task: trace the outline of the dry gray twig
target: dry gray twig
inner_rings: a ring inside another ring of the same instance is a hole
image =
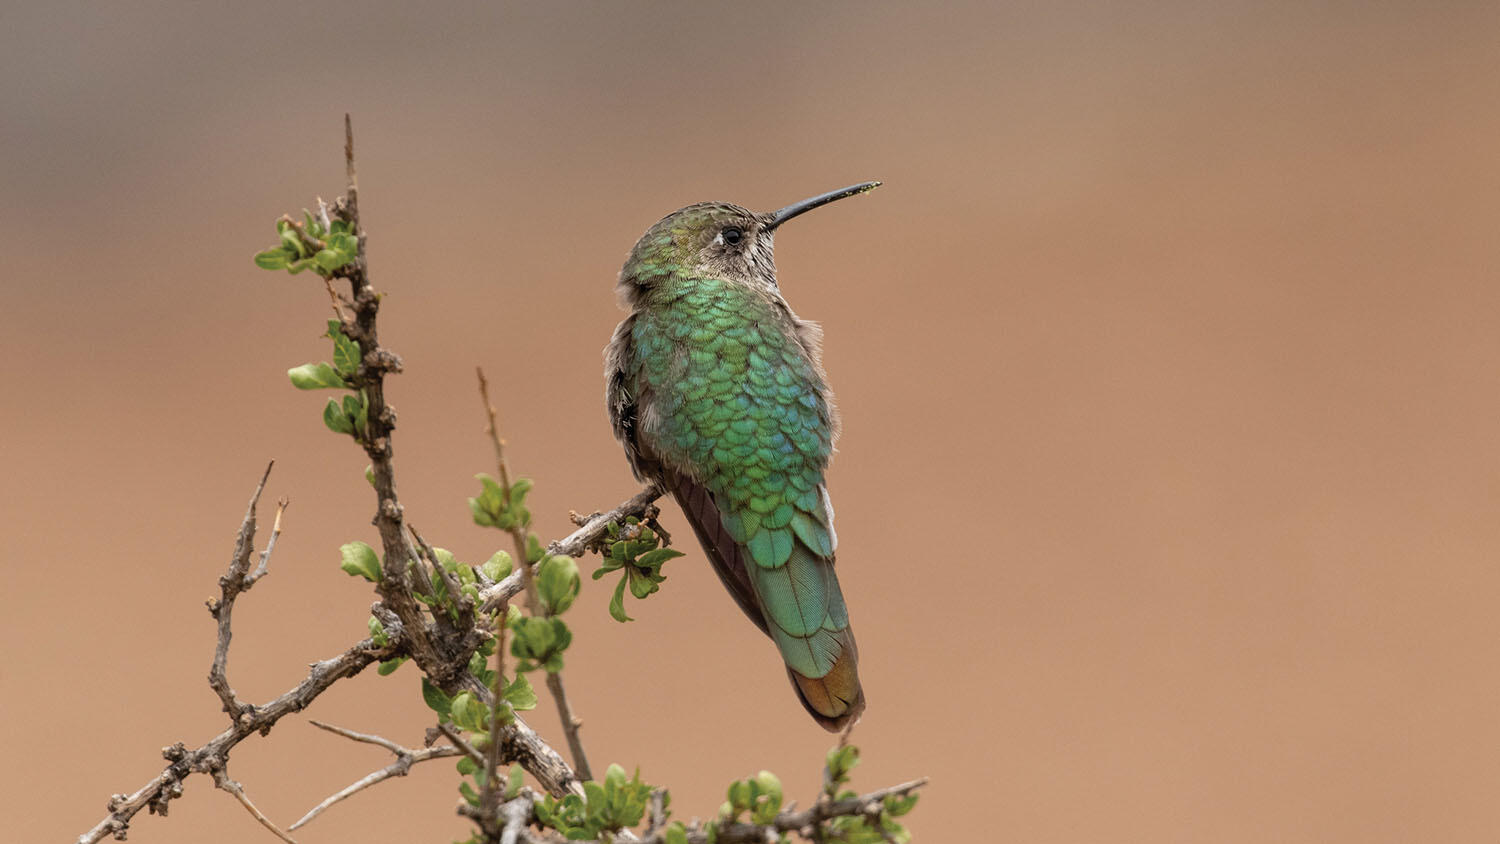
[[[267,466],[252,496],[238,533],[229,568],[226,574],[220,578],[221,598],[207,602],[209,610],[219,624],[215,653],[209,675],[210,685],[222,701],[224,711],[236,719],[248,714],[246,705],[241,703],[227,680],[226,670],[228,649],[232,635],[232,611],[236,599],[241,592],[246,591],[264,574],[275,537],[279,535],[280,517],[286,505],[284,499],[279,505],[272,539],[261,557],[260,568],[253,577],[250,570],[250,562],[254,549],[254,536],[256,528],[256,509],[274,464],[272,460]]]
[[[220,767],[213,771],[213,777],[217,787],[233,795],[254,818],[279,838],[289,844],[298,844],[295,840],[275,825],[249,798],[240,784],[228,777],[226,768]]]
[[[374,744],[383,747],[396,756],[396,761],[367,775],[325,799],[289,827],[287,831],[293,831],[305,825],[329,808],[363,790],[393,777],[406,776],[412,765],[428,760],[462,755],[463,751],[454,745],[441,745],[416,749],[407,748],[380,736],[361,733],[310,719],[312,725],[355,741]]]

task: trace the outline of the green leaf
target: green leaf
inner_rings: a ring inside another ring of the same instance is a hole
[[[674,821],[665,829],[665,844],[688,844],[689,840],[684,825],[679,821]]]
[[[562,614],[571,606],[579,593],[581,586],[577,564],[572,557],[564,555],[554,555],[546,558],[538,568],[536,581],[540,598],[545,612],[550,615]]]
[[[367,622],[367,627],[373,643],[377,646],[383,646],[389,643],[389,639],[382,624],[375,616],[371,615]]]
[[[562,655],[571,642],[572,634],[564,621],[555,617],[539,618],[519,617],[510,625],[514,634],[511,643],[511,653],[519,659],[518,672],[534,670],[538,667],[543,667],[551,673],[561,669],[563,664]]]
[[[324,410],[323,420],[327,428],[336,433],[345,434],[354,434],[354,429],[349,417],[341,410],[337,400],[330,399]]]
[[[632,570],[627,573],[631,593],[638,599],[643,599],[660,589],[650,578]]]
[[[345,263],[357,257],[358,247],[357,238],[347,232],[334,231],[325,241],[330,249],[340,254],[343,258]]]
[[[884,803],[885,811],[893,817],[898,817],[910,812],[917,802],[920,794],[913,793],[904,796],[898,795],[890,795],[885,798]]]
[[[597,817],[598,813],[606,806],[606,797],[603,786],[597,782],[589,781],[582,784],[585,791],[585,804],[591,810],[589,814]]]
[[[328,389],[332,388],[345,389],[348,385],[338,371],[325,362],[305,364],[288,370],[288,377],[295,388],[303,390]]]
[[[509,502],[512,507],[524,506],[526,496],[533,487],[534,483],[531,479],[525,478],[518,478],[511,485],[510,489]]]
[[[363,432],[367,426],[367,407],[364,401],[363,392],[359,396],[351,395],[345,396],[343,400],[343,410],[344,414],[350,422],[355,432]]]
[[[849,781],[849,773],[859,762],[859,749],[854,745],[850,744],[842,747],[835,747],[828,752],[825,761],[825,783],[824,790],[827,795],[835,798],[839,791],[839,786]]]
[[[422,695],[425,703],[440,716],[440,720],[451,720],[451,709],[452,699],[434,685],[424,676],[422,680]]]
[[[544,550],[540,542],[534,534],[529,534],[527,538],[527,562],[533,564],[541,560]]]
[[[400,667],[407,659],[406,657],[398,657],[393,659],[380,662],[376,672],[381,676],[386,676],[392,673]]]
[[[257,253],[254,257],[255,264],[262,269],[271,270],[278,270],[285,269],[289,263],[290,257],[284,249],[278,248],[267,250]]]
[[[320,268],[328,272],[332,272],[347,263],[343,255],[336,251],[325,248],[317,252],[314,257]]]
[[[361,359],[361,350],[358,343],[339,332],[333,337],[335,346],[333,360],[334,366],[341,375],[348,376],[353,376],[358,369]]]
[[[625,612],[623,602],[623,596],[628,580],[627,576],[622,576],[614,592],[609,605],[609,613],[616,620],[622,623],[633,621]]]
[[[280,231],[280,238],[284,244],[284,248],[293,254],[299,257],[306,257],[306,248],[302,244],[301,238],[297,231],[289,224],[285,224]]]
[[[497,582],[510,574],[513,569],[513,563],[510,555],[502,550],[496,552],[480,569],[483,574],[492,581]]]
[[[341,569],[352,575],[360,576],[371,582],[380,582],[382,575],[380,562],[372,547],[361,541],[356,541],[340,546],[341,562]]]
[[[671,559],[684,556],[684,553],[673,548],[664,547],[651,550],[641,555],[636,561],[636,565],[645,568],[657,568],[663,563]]]
[[[496,524],[494,518],[486,508],[481,498],[476,498],[472,497],[467,499],[473,520],[477,525],[482,526],[494,527]]]
[[[479,768],[472,758],[466,755],[461,757],[457,765],[457,769],[462,775],[470,776],[478,773]]]
[[[782,788],[780,780],[771,772],[763,770],[752,780],[756,794],[753,801],[752,812],[752,821],[761,824],[771,823],[779,812],[782,802]]]
[[[375,484],[375,480],[372,463],[367,465],[364,476],[368,483],[373,487]]]
[[[469,692],[461,692],[453,697],[449,713],[455,725],[467,731],[475,733],[486,733],[486,717],[489,710]]]
[[[538,698],[529,680],[523,675],[518,674],[514,680],[505,687],[502,696],[515,710],[524,711],[533,709],[537,706]]]
[[[491,476],[481,473],[475,477],[481,482],[482,490],[478,497],[469,499],[469,505],[475,522],[480,525],[509,529],[515,522],[506,501],[502,488]]]
[[[748,808],[751,800],[750,785],[747,781],[738,780],[731,783],[727,790],[727,802],[736,813]]]
[[[451,573],[456,571],[462,564],[457,561],[452,552],[447,549],[440,547],[432,547],[432,554],[435,560],[447,571]]]
[[[507,785],[504,794],[506,800],[514,799],[518,795],[524,783],[523,775],[524,773],[523,769],[520,765],[516,764],[510,767],[507,778]]]

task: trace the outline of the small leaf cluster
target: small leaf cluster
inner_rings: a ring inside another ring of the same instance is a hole
[[[476,524],[508,531],[517,527],[528,528],[531,522],[531,515],[525,504],[525,499],[533,485],[531,479],[519,478],[510,486],[509,493],[490,475],[482,473],[476,476],[483,486],[479,497],[467,499]]]
[[[513,568],[512,556],[503,550],[497,551],[484,564],[471,564],[458,561],[448,549],[434,546],[431,550],[434,561],[457,582],[461,598],[467,598],[471,605],[478,604],[480,589],[507,576]],[[436,612],[447,612],[454,621],[460,621],[460,608],[450,600],[447,590],[438,579],[439,575],[429,578],[424,568],[415,579],[413,596]],[[415,569],[418,565],[413,561],[412,565]]]
[[[466,690],[450,696],[435,686],[424,676],[422,680],[422,695],[425,703],[445,722],[466,733],[466,741],[482,752],[489,746],[491,719],[497,716],[505,723],[513,722],[515,712],[534,709],[538,702],[536,693],[526,676],[518,675],[507,682],[501,678],[500,708],[494,709]],[[457,761],[457,771],[466,778],[459,786],[460,793],[470,805],[479,806],[479,792],[485,787],[486,777],[482,766],[466,756]],[[495,639],[490,639],[481,645],[470,660],[469,669],[487,688],[494,688],[497,678],[496,671],[488,666],[495,649]],[[509,772],[504,797],[509,800],[518,793],[522,783],[521,767],[513,766]]]
[[[499,550],[483,564],[473,565],[460,562],[446,549],[433,547],[433,558],[458,582],[460,594],[474,603],[478,602],[479,590],[483,584],[496,582],[509,574],[513,567],[510,555]],[[371,546],[361,541],[353,541],[340,547],[341,569],[352,576],[361,577],[376,584],[383,579],[383,568],[380,558]],[[413,596],[436,612],[446,612],[457,622],[460,611],[448,597],[446,591],[430,579],[422,569],[418,582],[428,585],[413,588]],[[371,615],[368,623],[372,639],[377,646],[388,645],[389,639],[380,621]],[[403,656],[380,662],[378,672],[382,675],[390,674],[408,659]],[[492,641],[484,643],[484,655],[493,654],[494,645]],[[484,668],[482,659],[479,668]]]
[[[571,643],[572,635],[567,625],[560,619],[553,617],[539,618],[520,616],[511,625],[512,634],[511,652],[518,660],[517,671],[527,672],[542,668],[551,674],[561,670],[564,664],[562,654]]]
[[[759,825],[771,824],[781,810],[783,799],[782,785],[778,777],[769,771],[762,770],[754,777],[733,782],[728,786],[726,802],[720,808],[719,817],[721,822],[730,823],[738,821],[743,813],[748,813],[750,822]]]
[[[624,593],[627,586],[634,597],[643,599],[659,590],[659,584],[666,579],[659,571],[666,561],[684,554],[662,544],[659,536],[635,517],[628,517],[624,526],[612,523],[607,528],[608,533],[607,544],[603,552],[604,564],[592,573],[592,579],[597,580],[610,572],[624,569],[609,604],[609,612],[619,623],[633,621],[624,611]]]
[[[567,610],[573,603],[581,589],[580,575],[576,561],[568,555],[550,555],[543,560],[536,573],[536,583],[543,610],[549,615],[558,615]]]
[[[356,390],[354,380],[362,359],[362,351],[358,343],[344,334],[339,320],[329,320],[326,335],[334,340],[333,363],[324,362],[308,363],[288,370],[288,377],[295,388],[303,390],[340,389],[355,391],[339,400],[330,399],[324,409],[324,425],[336,433],[347,434],[363,439],[368,423],[368,398],[363,389]]]
[[[304,210],[304,223],[300,226],[286,217],[277,221],[276,226],[280,243],[276,246],[258,253],[254,257],[255,264],[265,270],[286,270],[294,275],[310,267],[326,277],[356,259],[358,252],[358,241],[349,223],[343,220],[335,220],[325,227],[323,220]]]
[[[571,643],[572,635],[566,623],[557,617],[572,606],[581,589],[581,580],[576,561],[567,555],[547,555],[540,542],[528,529],[531,523],[531,514],[526,505],[526,497],[533,487],[531,479],[519,478],[507,489],[488,474],[478,474],[482,489],[478,496],[468,499],[471,514],[476,524],[508,531],[519,530],[526,532],[527,564],[536,564],[535,584],[543,613],[542,617],[512,616],[507,623],[512,633],[511,652],[518,660],[518,673],[540,669],[555,673],[563,668],[563,653]]]
[[[520,765],[514,763],[509,769],[500,796],[501,802],[513,799],[519,795],[524,782],[524,771]],[[485,777],[482,767],[465,755],[457,764],[458,771],[465,776],[473,778],[473,782],[478,784],[478,788],[482,790]],[[481,802],[479,791],[468,781],[462,781],[459,790],[462,797],[470,806],[479,807]],[[477,837],[470,840],[480,841]]]
[[[564,666],[563,653],[572,642],[572,634],[566,623],[557,616],[571,607],[582,586],[576,561],[567,555],[547,555],[536,568],[535,582],[544,617],[516,616],[508,623],[512,632],[511,653],[518,659],[517,672],[528,672],[540,668],[552,673],[560,671]]]
[[[889,795],[884,799],[878,819],[872,823],[871,819],[864,815],[837,817],[824,822],[824,840],[848,842],[852,844],[879,844],[892,841],[902,844],[909,842],[910,835],[903,825],[893,819],[909,813],[916,805],[919,795],[914,793],[905,795]],[[826,757],[824,776],[824,792],[830,800],[852,799],[858,796],[856,792],[845,788],[850,780],[850,773],[859,761],[859,749],[851,744],[831,749]]]
[[[382,623],[372,615],[368,620],[367,625],[373,643],[378,647],[383,647],[389,644],[389,637]],[[410,658],[402,655],[391,659],[382,661],[378,664],[377,673],[381,676],[390,675]]]
[[[590,781],[583,784],[585,795],[568,794],[560,800],[549,795],[535,805],[537,820],[544,826],[556,830],[571,840],[597,840],[603,833],[613,833],[636,826],[641,822],[654,787],[640,780],[639,769],[628,781],[624,769],[617,764],[611,764],[602,783]],[[670,805],[670,794],[663,794],[664,805]]]

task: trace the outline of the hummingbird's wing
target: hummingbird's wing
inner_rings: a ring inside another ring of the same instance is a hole
[[[641,397],[632,390],[627,370],[632,350],[631,336],[636,317],[633,313],[619,324],[605,353],[606,403],[614,433],[622,445],[634,475],[640,481],[661,483],[660,466],[655,460],[643,460],[640,445],[638,409],[642,405]]]
[[[702,485],[685,475],[672,471],[668,484],[709,558],[714,571],[746,616],[765,633],[770,636],[763,612],[750,581],[742,546],[733,539],[723,527],[721,514],[713,495]]]

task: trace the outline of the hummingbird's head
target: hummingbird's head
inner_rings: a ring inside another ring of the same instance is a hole
[[[775,289],[777,284],[774,261],[774,234],[780,225],[804,212],[839,199],[863,193],[878,187],[880,182],[867,182],[810,198],[773,212],[756,213],[736,205],[712,202],[689,205],[660,220],[639,239],[621,272],[620,285],[628,301],[633,302],[641,294],[664,281],[675,278],[718,278]]]

